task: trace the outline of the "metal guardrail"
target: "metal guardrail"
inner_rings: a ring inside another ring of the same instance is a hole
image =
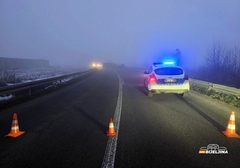
[[[240,89],[234,88],[235,87],[230,87],[222,85],[209,82],[198,80],[191,78],[189,78],[190,85],[196,85],[196,86],[208,89],[211,89],[217,92],[223,93],[226,94],[233,95],[239,98],[240,98]],[[136,71],[141,72],[145,72],[143,71],[147,69],[139,68],[131,68],[134,69]]]
[[[65,75],[64,75],[52,78],[40,80],[38,81],[30,82],[8,86],[0,87],[0,95],[8,94],[9,93],[13,93],[13,94],[18,91],[25,90],[29,89],[28,90],[28,94],[31,95],[32,91],[32,88],[46,84],[57,82],[61,84],[62,83],[64,82],[64,79],[66,79],[70,77],[76,78],[86,74],[87,73],[91,72],[93,70],[89,70],[81,72]]]
[[[226,86],[213,83],[202,81],[190,78],[189,81],[190,81],[190,85],[194,85],[205,88],[214,90],[214,91],[227,94],[233,95],[238,97],[239,99],[240,97],[240,89],[234,88],[235,87],[230,87]]]

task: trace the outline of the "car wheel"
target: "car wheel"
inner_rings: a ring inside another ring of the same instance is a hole
[[[152,97],[153,95],[153,93],[149,91],[148,93],[148,97]]]
[[[182,97],[188,97],[188,93],[186,92],[182,94],[181,93]]]

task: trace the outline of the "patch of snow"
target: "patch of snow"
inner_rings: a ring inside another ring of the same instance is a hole
[[[6,96],[0,96],[0,101],[7,100],[8,100],[14,97],[11,93],[10,95]]]
[[[87,70],[86,68],[77,69],[66,67],[49,67],[47,68],[39,68],[23,69],[19,69],[3,71],[0,71],[0,81],[5,81],[5,84],[6,82],[7,86],[11,86],[15,85],[20,84],[47,79],[55,77],[58,77],[69,74],[80,72]],[[69,77],[61,80],[61,82],[59,81],[54,82],[53,85],[48,86],[44,89],[52,88],[50,87],[56,87],[56,85],[58,85],[62,83],[66,83],[66,82],[71,80],[74,77]],[[0,96],[0,101],[11,99],[11,98],[15,96],[11,95],[7,95],[9,96]],[[7,75],[9,75],[11,77],[10,81],[14,81],[15,82],[10,82],[6,81],[5,77]]]

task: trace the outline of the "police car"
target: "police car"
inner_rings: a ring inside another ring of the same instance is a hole
[[[166,93],[173,93],[180,94],[184,97],[187,97],[188,93],[190,89],[190,86],[188,78],[183,69],[183,68],[175,64],[174,61],[168,61],[164,62],[158,63],[153,63],[149,70],[144,72],[145,75],[146,73],[146,77],[144,80],[144,86],[147,88],[148,92],[148,96],[151,97],[155,94]]]

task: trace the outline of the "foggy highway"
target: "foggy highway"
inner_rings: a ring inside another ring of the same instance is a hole
[[[150,98],[146,95],[146,91],[143,85],[143,80],[144,76],[143,71],[131,68],[103,69],[99,70],[94,74],[87,78],[56,91],[12,108],[0,113],[0,167],[91,167],[101,167],[109,137],[105,136],[109,125],[109,118],[114,117],[117,102],[119,93],[119,75],[121,79],[123,90],[122,94],[121,119],[118,132],[118,137],[114,167],[218,167],[239,167],[240,161],[240,144],[239,146],[240,139],[233,139],[225,137],[221,132],[226,129],[228,121],[231,111],[235,111],[236,119],[236,132],[240,134],[240,110],[231,106],[195,92],[192,90],[187,98],[182,98],[181,96],[173,94],[167,94],[155,95]],[[206,147],[210,144],[217,144],[221,147],[227,147],[228,154],[207,154],[203,155],[198,153],[201,147]],[[10,131],[13,113],[17,113],[20,130],[26,132],[17,138],[5,137]]]

